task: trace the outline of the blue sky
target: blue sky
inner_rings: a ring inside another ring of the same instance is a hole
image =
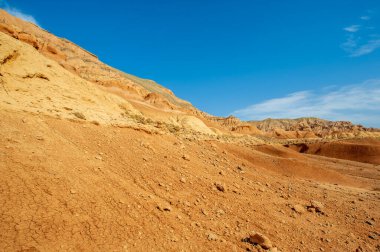
[[[126,72],[142,77],[152,79],[174,91],[178,96],[191,102],[198,108],[215,115],[226,116],[233,114],[245,120],[270,118],[294,118],[302,116],[314,116],[335,120],[349,120],[369,126],[380,127],[380,0],[336,0],[332,1],[278,0],[185,0],[87,1],[68,0],[64,1],[27,0],[0,0],[2,7],[16,15],[33,22],[59,36],[67,38],[94,53],[103,61]]]

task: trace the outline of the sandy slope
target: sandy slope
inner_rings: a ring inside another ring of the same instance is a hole
[[[241,241],[252,229],[266,234],[281,251],[319,251],[321,247],[328,251],[353,251],[360,246],[367,251],[376,251],[377,241],[367,237],[376,232],[379,218],[378,208],[380,197],[378,190],[379,186],[379,166],[353,162],[349,164],[326,158],[309,157],[282,147],[259,147],[255,148],[204,141],[191,141],[168,135],[154,135],[136,130],[69,121],[34,115],[27,113],[1,110],[0,128],[0,170],[2,175],[0,179],[0,229],[0,250],[11,251],[34,248],[40,251],[62,250],[109,251],[149,250],[162,251],[221,251],[241,251],[254,246]],[[318,200],[325,205],[325,215],[308,212],[298,214],[291,209],[294,204],[307,205],[310,200]],[[351,167],[367,170],[371,179],[345,173]],[[226,192],[218,191],[213,183],[222,183]],[[373,226],[366,224],[372,217],[375,221]]]

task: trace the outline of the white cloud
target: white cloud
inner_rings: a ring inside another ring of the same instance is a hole
[[[352,57],[357,57],[368,54],[372,53],[372,52],[378,48],[380,48],[380,39],[376,39],[374,40],[370,40],[365,44],[361,45],[360,47],[353,49],[350,55]]]
[[[380,47],[380,36],[376,26],[371,26],[370,22],[373,21],[371,16],[365,15],[360,17],[361,21],[358,25],[353,25],[343,28],[344,31],[346,31],[346,41],[341,44],[341,48],[347,52],[350,57],[357,57],[369,54],[373,52]],[[368,11],[369,14],[371,11]]]
[[[359,31],[360,27],[360,25],[353,25],[343,28],[345,31],[354,33],[358,31]]]
[[[233,112],[233,114],[245,120],[261,120],[267,118],[288,118],[311,117],[318,117],[331,120],[345,120],[350,121],[368,126],[380,127],[380,79],[369,80],[359,84],[346,86],[338,88],[328,89],[330,91],[304,91],[293,93],[281,98],[271,99]]]
[[[10,6],[6,0],[0,0],[0,8],[4,9],[6,11],[10,14],[26,21],[29,22],[33,23],[39,26],[39,25],[36,19],[31,15],[24,13],[20,10]]]
[[[349,34],[347,37],[346,41],[341,45],[342,49],[346,51],[347,52],[352,53],[354,50],[358,45],[358,39],[354,37],[354,35],[353,34]]]

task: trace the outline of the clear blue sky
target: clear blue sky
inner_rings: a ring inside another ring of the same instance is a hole
[[[96,54],[103,61],[116,68],[141,77],[152,79],[174,91],[178,96],[191,102],[197,107],[211,114],[223,116],[234,114],[243,119],[262,119],[266,117],[284,117],[317,116],[329,119],[350,120],[370,126],[380,127],[380,62],[380,0],[328,0],[313,1],[297,0],[291,1],[275,0],[145,0],[127,1],[67,0],[63,1],[27,0],[1,0],[3,7],[17,13],[32,15],[25,18],[34,18],[39,25],[57,35],[68,39]]]

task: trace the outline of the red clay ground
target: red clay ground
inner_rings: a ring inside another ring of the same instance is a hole
[[[258,247],[241,241],[253,230],[265,234],[280,251],[354,251],[360,247],[364,251],[379,251],[379,203],[380,199],[379,182],[380,166],[376,165],[300,153],[281,146],[243,146],[212,141],[192,141],[171,135],[154,135],[131,129],[74,122],[25,113],[1,110],[0,115],[0,205],[0,251],[9,251],[243,251],[248,250],[257,251]],[[317,200],[324,205],[323,214],[305,211],[311,200]],[[299,204],[303,210],[300,214],[291,208]],[[224,192],[218,190],[215,184],[223,185]]]
[[[332,142],[323,143],[303,144],[290,146],[290,148],[298,151],[303,153],[319,155],[324,156],[355,161],[380,165],[380,140],[378,139],[365,138],[365,139],[348,140],[344,140]]]

